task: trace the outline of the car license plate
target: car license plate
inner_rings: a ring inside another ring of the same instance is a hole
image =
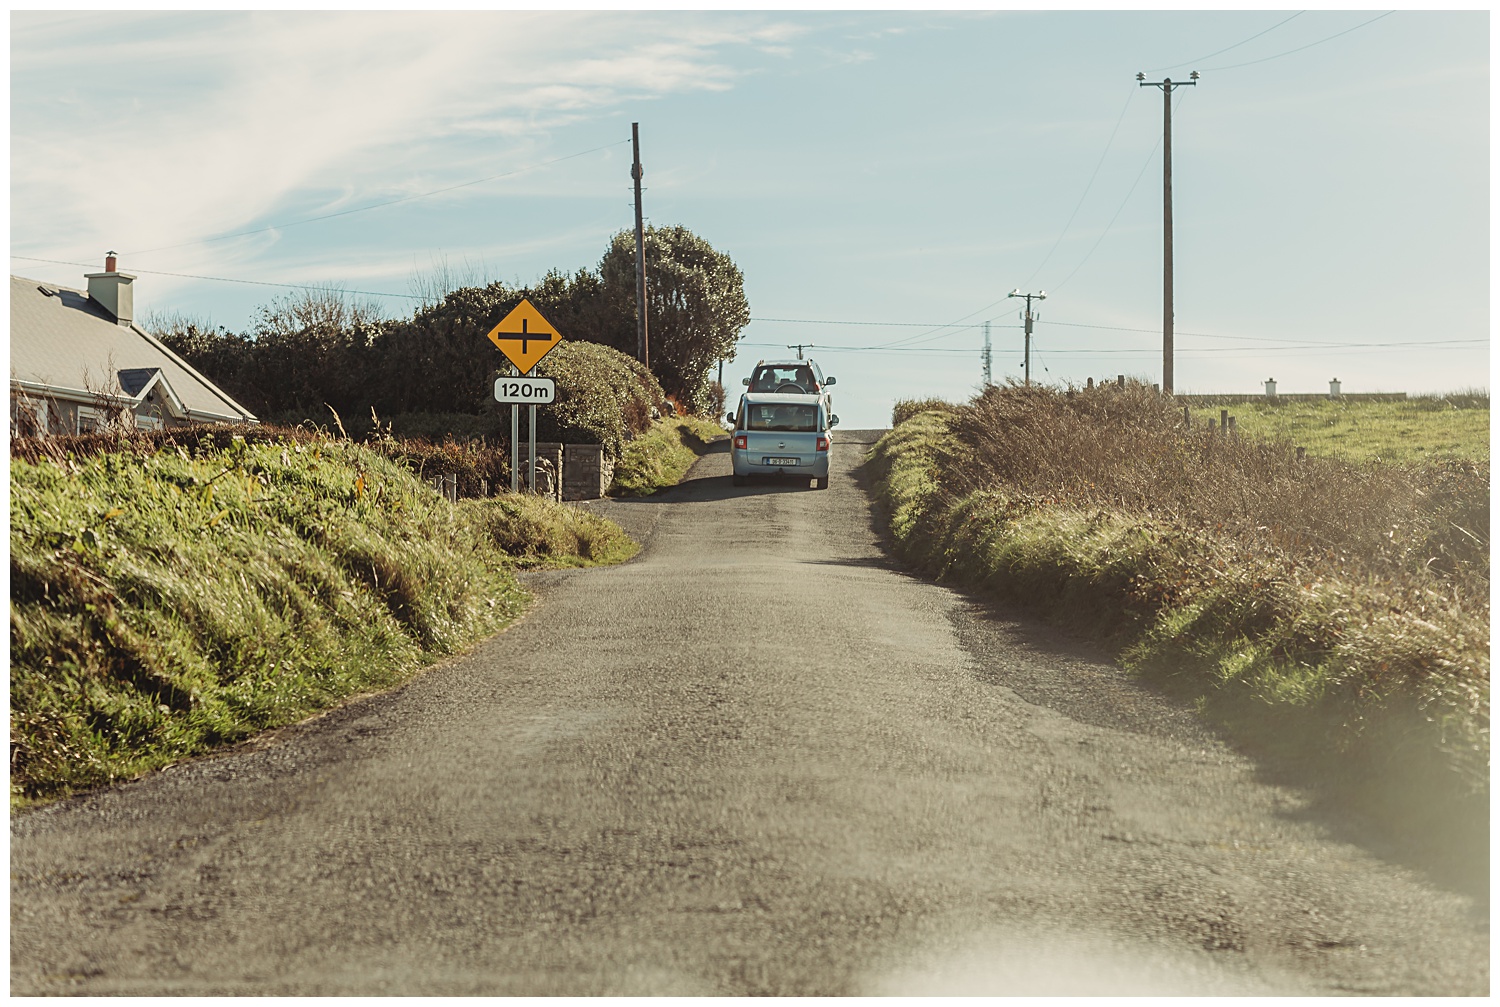
[[[792,457],[765,457],[762,463],[769,466],[794,466],[799,464],[799,459]]]

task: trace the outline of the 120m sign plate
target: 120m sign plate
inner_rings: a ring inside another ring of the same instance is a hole
[[[500,403],[513,404],[551,404],[556,398],[556,385],[554,379],[542,377],[501,377],[496,379],[494,387],[495,400]]]

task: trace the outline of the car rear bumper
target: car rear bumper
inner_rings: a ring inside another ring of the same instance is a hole
[[[829,475],[829,452],[821,452],[811,457],[799,456],[797,465],[767,464],[763,454],[750,455],[741,451],[732,451],[730,455],[735,476],[783,476],[789,478],[815,478],[826,479]]]

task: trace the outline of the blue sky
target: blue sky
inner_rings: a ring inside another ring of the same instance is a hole
[[[1442,391],[1489,385],[1489,12],[1265,11],[958,12],[218,13],[11,13],[11,272],[79,287],[111,248],[136,280],[138,313],[184,314],[242,331],[285,284],[338,285],[400,317],[441,268],[460,280],[528,283],[552,268],[596,267],[612,233],[632,226],[629,125],[640,122],[648,222],[690,227],[742,267],[754,319],[725,375],[732,388],[755,361],[802,342],[839,381],[838,410],[847,427],[884,427],[897,398],[968,398],[981,382],[982,322],[990,320],[995,380],[1021,375],[1022,335],[1012,290],[1047,291],[1034,337],[1032,379],[1056,385],[1121,373],[1161,380],[1161,93],[1134,80],[1203,76],[1174,103],[1177,391],[1255,393],[1272,376],[1282,391],[1324,391],[1335,376],[1347,391]],[[489,345],[476,347],[476,381],[493,362]]]

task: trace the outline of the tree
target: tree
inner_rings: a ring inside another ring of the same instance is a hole
[[[330,288],[287,295],[260,309],[252,333],[254,345],[252,376],[268,401],[268,413],[297,411],[309,416],[324,416],[328,404],[347,416],[368,407],[367,375],[372,349],[383,323],[378,309],[374,304],[347,299],[342,291]]]
[[[650,366],[666,391],[684,405],[703,415],[712,407],[712,373],[719,362],[734,355],[736,343],[751,318],[741,272],[729,257],[683,226],[646,229],[647,312]],[[634,311],[636,300],[634,232],[626,230],[615,235],[600,265],[601,299],[596,315],[605,322],[609,344],[635,355]],[[628,349],[620,345],[622,318],[630,319]]]
[[[480,414],[492,394],[486,378],[503,358],[485,336],[520,299],[521,293],[498,281],[484,287],[464,287],[448,292],[439,303],[423,306],[410,319],[385,326],[372,349],[378,361],[378,391],[372,402],[382,416],[415,412]]]

